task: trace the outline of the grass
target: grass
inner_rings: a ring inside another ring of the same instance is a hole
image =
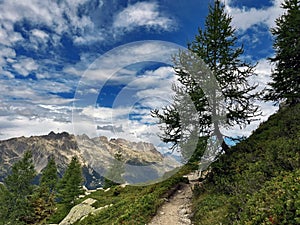
[[[293,174],[300,169],[300,103],[298,105],[280,110],[279,112],[271,116],[268,121],[264,122],[249,138],[232,147],[229,153],[221,156],[216,162],[212,164],[212,172],[203,187],[195,197],[193,206],[194,210],[194,215],[193,219],[195,224],[205,224],[203,225],[219,224],[294,224],[292,217],[299,216],[299,207],[295,212],[295,208],[286,209],[285,207],[291,203],[300,205],[288,194],[280,198],[280,190],[285,190],[284,182],[277,182],[278,186],[271,200],[261,208],[268,209],[274,205],[278,206],[275,211],[270,210],[269,214],[263,214],[264,220],[260,220],[262,214],[260,205],[259,203],[269,199],[270,192],[263,191],[276,183],[268,186],[272,180],[277,181],[281,177],[283,172],[287,177],[294,177]],[[291,179],[289,185],[292,187],[296,180]],[[275,217],[276,212],[282,216]],[[300,193],[294,193],[295,196],[300,196]],[[247,216],[253,218],[253,220],[248,220]]]
[[[153,184],[146,186],[128,186],[124,187],[118,186],[112,187],[109,191],[99,190],[94,192],[77,202],[78,203],[83,201],[87,198],[92,198],[98,201],[93,204],[96,209],[108,205],[113,204],[112,206],[101,210],[95,215],[90,215],[82,221],[77,221],[76,225],[88,225],[99,224],[103,225],[110,224],[126,224],[143,225],[149,222],[156,213],[157,209],[164,203],[164,199],[169,197],[177,188],[178,190],[180,184],[188,182],[187,178],[183,178],[184,175],[196,168],[195,164],[189,164],[184,166],[173,176],[159,183]],[[63,205],[58,205],[58,211],[46,222],[58,223],[67,215],[69,210],[66,210]]]

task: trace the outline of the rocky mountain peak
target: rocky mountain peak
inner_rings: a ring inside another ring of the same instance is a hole
[[[160,166],[155,166],[164,161],[164,156],[159,152],[158,152],[153,144],[144,142],[133,142],[120,138],[110,140],[104,136],[90,138],[86,135],[75,136],[66,132],[58,133],[51,132],[47,135],[15,138],[7,140],[0,141],[0,161],[3,166],[0,167],[0,183],[9,172],[12,165],[22,157],[23,153],[27,150],[32,151],[34,164],[37,171],[41,172],[46,165],[51,155],[55,158],[60,174],[62,174],[73,157],[76,156],[79,160],[86,171],[90,171],[85,175],[90,177],[88,182],[97,182],[99,186],[99,181],[93,181],[101,178],[99,174],[105,174],[105,171],[110,167],[116,153],[120,153],[122,155],[123,163],[127,163],[131,165],[152,165],[155,167],[152,172],[156,174],[161,174],[161,171],[155,171],[163,168]],[[175,167],[179,165],[174,161],[173,166]],[[91,186],[89,183],[87,186]]]

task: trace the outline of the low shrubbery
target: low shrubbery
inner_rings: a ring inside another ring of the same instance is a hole
[[[222,156],[212,166],[212,172],[200,195],[196,199],[194,205],[195,214],[194,219],[195,224],[218,224],[216,218],[224,224],[299,224],[298,214],[300,209],[300,205],[296,200],[299,196],[299,181],[300,157],[300,103],[298,105],[281,110],[276,114],[270,117],[268,121],[264,123],[246,140],[231,148],[230,153]]]

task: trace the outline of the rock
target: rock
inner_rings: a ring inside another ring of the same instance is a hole
[[[69,213],[58,225],[69,225],[73,224],[77,221],[79,220],[83,220],[85,218],[90,214],[94,215],[99,211],[105,208],[107,208],[113,206],[113,204],[107,205],[103,207],[96,209],[93,207],[92,206],[97,200],[90,198],[89,198],[77,205],[72,208]]]
[[[180,218],[180,222],[182,222],[184,224],[192,224],[190,219],[186,218]]]
[[[73,207],[70,211],[68,215],[58,224],[61,225],[70,225],[74,223],[82,218],[86,216],[95,210],[96,209],[89,204],[96,201],[97,200],[91,200],[87,199],[82,203]]]
[[[180,215],[184,215],[188,213],[186,208],[184,208],[180,210],[179,209],[179,213]]]
[[[123,139],[112,139],[110,140],[106,137],[98,137],[90,138],[86,135],[73,135],[65,132],[59,133],[50,132],[48,135],[15,138],[7,140],[0,140],[0,160],[1,164],[0,171],[0,183],[11,169],[11,166],[23,156],[25,150],[31,150],[35,168],[39,174],[47,165],[49,158],[53,156],[57,165],[59,174],[62,175],[73,157],[76,156],[83,168],[83,172],[86,182],[84,190],[102,187],[104,179],[101,174],[112,165],[112,156],[121,151],[126,164],[134,163],[133,165],[149,166],[145,172],[141,174],[140,170],[130,170],[127,168],[126,174],[142,181],[146,174],[151,180],[158,178],[158,174],[164,174],[167,167],[168,171],[181,166],[175,159],[164,161],[166,158],[157,150],[153,144],[144,142],[133,142]]]
[[[90,205],[94,204],[97,200],[90,198],[87,199],[80,204],[83,204]]]

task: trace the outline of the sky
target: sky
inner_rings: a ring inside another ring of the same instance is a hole
[[[97,136],[119,137],[137,141],[141,140],[154,143],[159,148],[162,144],[157,135],[159,131],[156,121],[150,115],[150,110],[170,103],[172,98],[171,84],[176,80],[173,73],[170,57],[179,48],[186,48],[188,42],[192,42],[199,29],[203,27],[208,11],[208,5],[213,0],[153,0],[147,1],[125,0],[0,0],[0,139],[5,139],[22,136],[43,135],[51,131],[58,132],[66,131],[70,133]],[[284,12],[280,7],[282,0],[224,0],[226,12],[233,16],[232,25],[236,30],[236,34],[239,38],[238,45],[244,45],[245,50],[243,58],[253,64],[258,63],[256,69],[257,76],[250,81],[258,83],[261,90],[270,79],[271,67],[266,58],[273,56],[271,28],[275,26],[274,20]],[[249,135],[260,123],[277,110],[271,103],[260,103],[263,114],[258,121],[241,130],[236,128],[226,132],[233,136]]]

